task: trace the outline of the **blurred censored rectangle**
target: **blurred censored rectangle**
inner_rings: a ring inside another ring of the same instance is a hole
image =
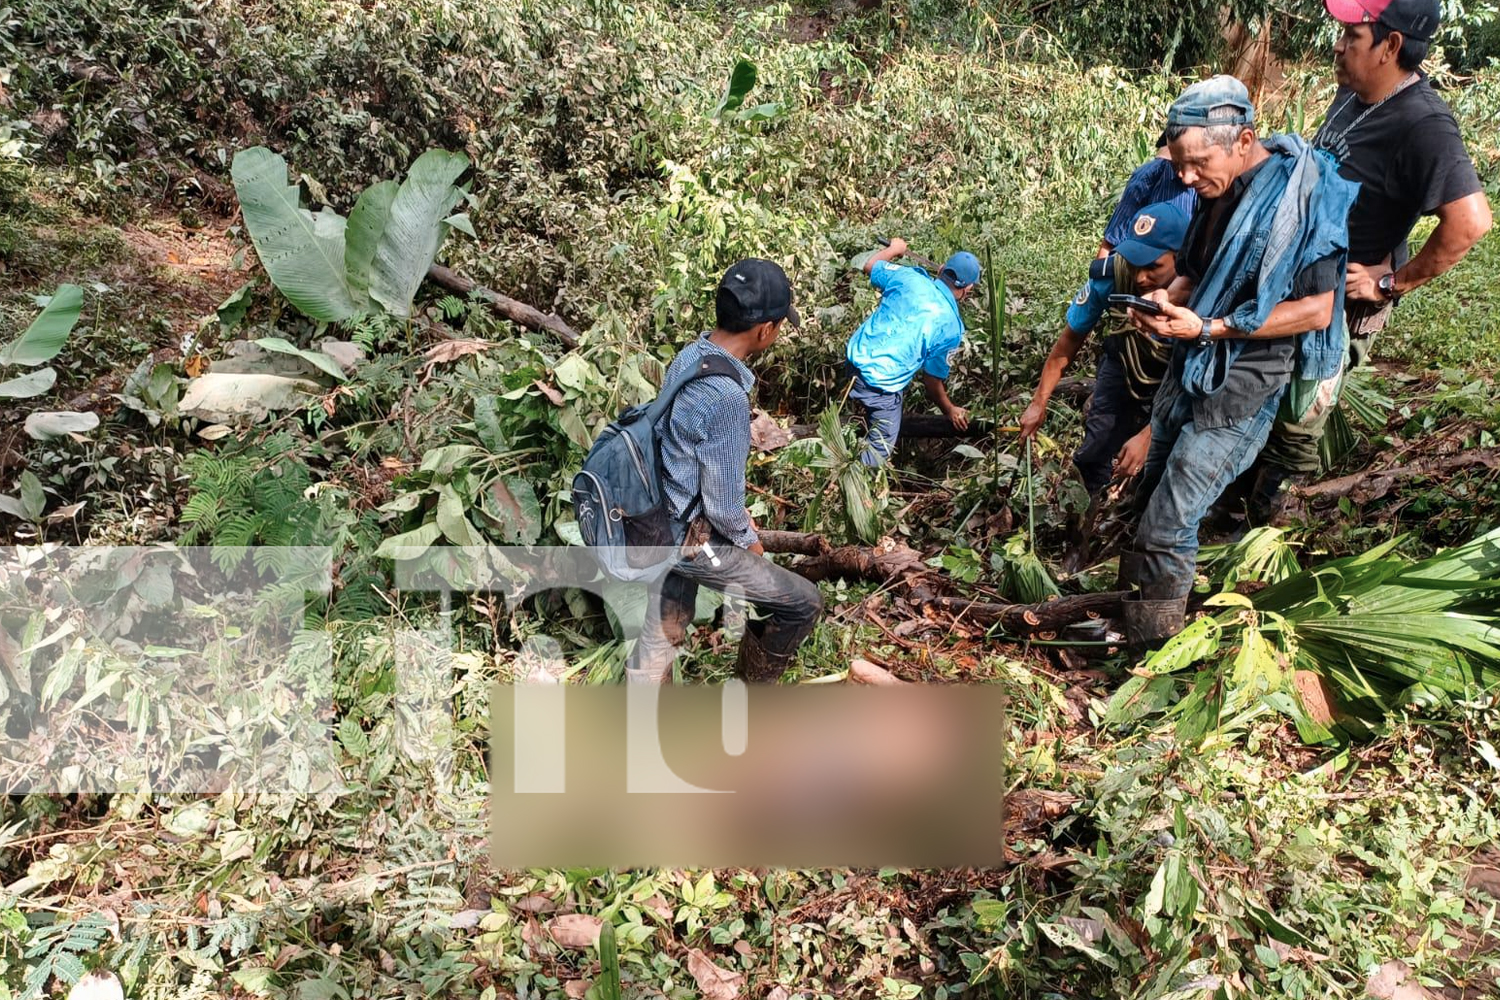
[[[783,866],[788,867],[980,867],[1001,864],[1004,706],[1000,687],[915,685],[898,688],[748,686],[735,681],[722,687],[568,687],[556,685],[498,686],[491,702],[491,857],[497,867]]]
[[[340,787],[331,723],[334,717],[331,644],[312,611],[332,590],[332,550],[320,547],[195,548],[170,546],[79,547],[49,546],[0,548],[0,791],[8,793],[134,792],[209,793],[227,790],[267,793],[329,792]]]

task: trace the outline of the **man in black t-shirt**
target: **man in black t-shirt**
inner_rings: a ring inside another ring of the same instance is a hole
[[[1362,185],[1349,217],[1349,263],[1346,284],[1346,317],[1350,340],[1350,368],[1367,362],[1373,336],[1384,326],[1397,299],[1449,271],[1491,227],[1491,211],[1451,111],[1431,87],[1419,68],[1440,20],[1440,0],[1324,0],[1329,13],[1345,27],[1333,50],[1339,88],[1314,144],[1336,158],[1341,175]],[[1256,469],[1239,486],[1250,489],[1250,519],[1259,523],[1269,520],[1280,506],[1283,484],[1292,484],[1319,470],[1319,443],[1342,381],[1342,373],[1326,383],[1289,394]],[[1422,215],[1436,215],[1438,224],[1416,257],[1409,257],[1406,238]]]

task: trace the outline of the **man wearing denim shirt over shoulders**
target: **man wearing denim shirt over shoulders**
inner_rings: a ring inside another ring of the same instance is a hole
[[[846,349],[847,371],[854,381],[849,396],[863,408],[867,443],[860,460],[869,467],[886,462],[899,435],[905,389],[920,370],[927,394],[959,431],[968,427],[968,412],[951,401],[944,385],[950,373],[949,360],[963,342],[964,329],[957,304],[973,293],[982,272],[977,257],[965,251],[953,254],[935,278],[920,268],[899,266],[891,262],[907,253],[907,242],[899,237],[867,260],[864,269],[874,287],[882,293],[879,305],[851,337]]]
[[[1344,360],[1343,297],[1348,248],[1348,212],[1359,186],[1338,176],[1336,163],[1293,134],[1257,138],[1254,109],[1245,86],[1233,77],[1219,76],[1189,87],[1169,109],[1167,133],[1174,164],[1182,180],[1195,188],[1200,200],[1177,261],[1178,278],[1167,288],[1147,295],[1163,310],[1159,316],[1130,309],[1131,320],[1142,332],[1174,339],[1171,365],[1153,403],[1151,444],[1136,499],[1145,505],[1132,551],[1139,591],[1122,602],[1128,641],[1138,647],[1156,644],[1180,630],[1195,574],[1199,526],[1208,508],[1253,461],[1266,441],[1279,404],[1292,378],[1323,379],[1337,372]]]

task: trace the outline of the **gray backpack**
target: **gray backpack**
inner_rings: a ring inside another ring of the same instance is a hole
[[[689,383],[703,377],[725,376],[740,384],[738,372],[729,359],[712,353],[669,382],[653,402],[628,408],[600,434],[573,480],[572,495],[580,534],[606,575],[623,582],[656,580],[671,568],[670,553],[678,543],[665,494],[658,424],[664,428],[678,392]],[[688,520],[701,500],[701,494],[686,512]]]

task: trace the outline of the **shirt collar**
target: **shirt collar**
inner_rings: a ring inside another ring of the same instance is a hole
[[[752,370],[742,361],[720,347],[711,340],[712,331],[704,331],[700,334],[699,341],[700,345],[703,350],[717,354],[730,360],[739,375],[743,385],[748,390],[754,386],[756,378]]]

